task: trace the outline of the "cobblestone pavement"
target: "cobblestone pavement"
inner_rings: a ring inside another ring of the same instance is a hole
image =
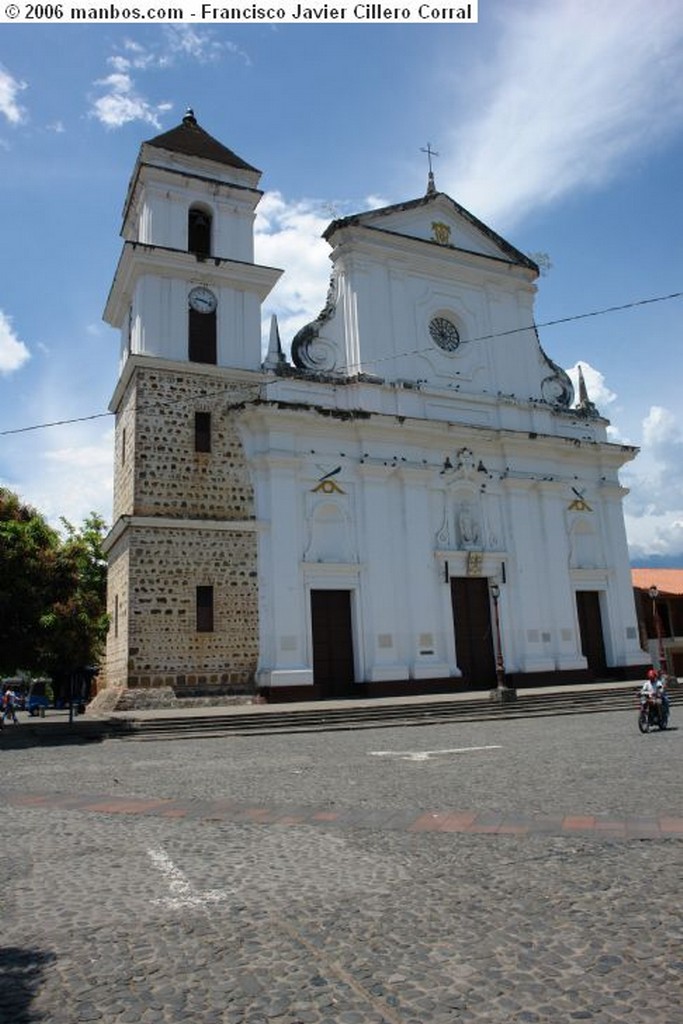
[[[108,1024],[444,1024],[448,1022],[565,1022],[681,1024],[683,1017],[683,921],[680,908],[683,802],[681,735],[676,730],[640,736],[632,713],[318,734],[166,742],[110,741],[98,745],[4,750],[1,805],[5,884],[1,890],[0,1019],[5,1024],[75,1024],[94,1020]]]

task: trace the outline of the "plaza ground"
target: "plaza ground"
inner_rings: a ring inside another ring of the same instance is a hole
[[[639,735],[634,712],[284,736],[248,736],[184,741],[126,741],[2,751],[4,848],[11,885],[2,888],[3,982],[0,1017],[3,1022],[158,1024],[417,1024],[592,1021],[679,1024],[683,987],[683,928],[677,899],[683,862],[683,790],[679,731]]]

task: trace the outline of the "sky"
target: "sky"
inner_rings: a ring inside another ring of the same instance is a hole
[[[13,489],[57,526],[61,516],[78,525],[91,510],[111,520],[113,418],[106,413],[118,372],[118,335],[100,319],[121,248],[121,210],[140,143],[178,124],[189,105],[205,129],[263,173],[256,241],[256,261],[286,271],[263,309],[265,323],[277,312],[284,344],[323,308],[329,276],[328,246],[319,236],[333,218],[419,197],[426,191],[426,145],[433,147],[436,185],[521,250],[545,262],[535,308],[543,349],[575,378],[581,364],[591,399],[610,421],[610,440],[640,446],[640,455],[622,471],[629,552],[633,563],[683,565],[683,297],[664,298],[683,291],[683,4],[671,0],[480,0],[478,25],[106,24],[0,24],[0,485]],[[545,327],[546,323],[617,306],[631,308]]]

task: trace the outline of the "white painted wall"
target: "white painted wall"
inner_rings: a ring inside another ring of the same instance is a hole
[[[262,665],[260,683],[274,686],[313,681],[308,596],[311,587],[331,586],[353,590],[357,624],[354,639],[359,681],[459,678],[449,588],[443,569],[447,559],[450,575],[467,575],[467,557],[453,524],[461,494],[478,494],[483,575],[501,583],[500,615],[507,671],[543,674],[584,668],[574,597],[575,589],[597,589],[604,594],[603,623],[610,664],[625,666],[642,662],[629,579],[612,571],[616,559],[628,564],[625,537],[614,525],[614,487],[588,487],[592,512],[569,514],[576,471],[583,465],[580,450],[560,439],[555,445],[555,480],[546,482],[531,458],[505,476],[511,457],[495,433],[460,426],[457,441],[444,434],[443,425],[376,417],[352,422],[323,417],[306,410],[285,413],[274,405],[245,411],[242,427],[256,482],[255,497],[260,533]],[[570,526],[581,515],[592,524],[600,564],[594,568],[569,570]],[[452,483],[441,471],[446,453],[454,462],[457,449],[467,445],[489,471]],[[275,403],[284,388],[293,404],[292,387],[304,402],[308,389],[306,383],[274,382],[264,391]],[[343,493],[315,494],[322,475],[339,465],[342,471],[332,479]],[[338,387],[319,385],[316,400],[331,409],[338,408]],[[338,508],[329,534],[315,530],[322,506]],[[590,460],[584,457],[583,477],[595,476]],[[290,638],[305,638],[304,648],[294,650]],[[443,533],[444,509],[451,525],[446,538]]]

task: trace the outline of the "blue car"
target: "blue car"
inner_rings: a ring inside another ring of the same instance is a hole
[[[51,697],[48,697],[46,690],[47,683],[43,680],[36,680],[30,683],[28,690],[25,696],[24,708],[32,716],[37,716],[41,714],[41,708],[44,714],[44,709],[50,706],[52,702]]]
[[[8,684],[15,694],[15,711],[27,711],[30,716],[44,715],[44,709],[52,706],[54,702],[52,685],[50,678],[42,678],[30,680],[19,677],[0,679],[0,694]]]

